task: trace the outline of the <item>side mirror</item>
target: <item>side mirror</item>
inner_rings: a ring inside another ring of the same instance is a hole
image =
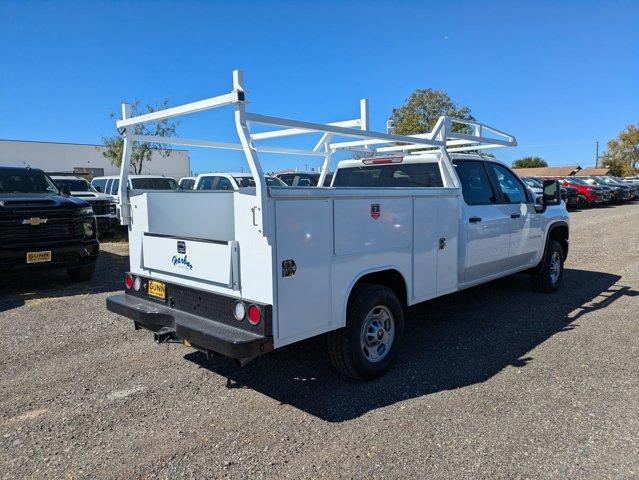
[[[546,209],[546,204],[545,206],[543,195],[538,195],[540,196],[536,196],[534,206],[536,213],[543,213]]]
[[[70,188],[68,185],[64,185],[60,187],[60,192],[61,190],[62,195],[69,196],[70,196],[71,192],[70,193]]]
[[[561,205],[561,192],[559,182],[555,180],[543,180],[543,201],[545,206],[557,205]]]

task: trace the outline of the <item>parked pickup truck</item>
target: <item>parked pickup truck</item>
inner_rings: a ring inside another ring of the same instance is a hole
[[[0,166],[0,274],[18,271],[29,271],[45,268],[54,268],[65,269],[73,281],[86,281],[92,277],[99,251],[96,222],[91,206],[82,199],[70,197],[62,192],[42,170],[22,167]]]
[[[251,174],[246,172],[228,173],[216,172],[218,173],[209,173],[198,175],[192,188],[198,190],[237,190],[241,188],[255,187],[255,182]],[[267,186],[286,186],[286,184],[279,179],[273,176],[265,176],[265,181]]]
[[[367,102],[360,102],[360,118],[325,124],[313,123],[247,112],[241,72],[235,72],[232,92],[216,97],[131,118],[129,105],[123,105],[123,118],[116,123],[125,140],[120,185],[126,185],[131,145],[139,140],[244,151],[256,188],[229,190],[138,191],[120,188],[122,216],[130,231],[130,271],[124,275],[124,293],[107,298],[107,309],[133,320],[134,326],[152,331],[157,342],[178,341],[211,355],[218,353],[245,363],[262,354],[310,337],[326,334],[328,353],[335,367],[345,375],[362,380],[379,377],[391,368],[404,338],[404,315],[408,306],[519,272],[530,273],[534,288],[550,293],[560,286],[569,244],[568,216],[556,181],[544,182],[544,194],[537,200],[510,169],[498,161],[459,152],[481,148],[516,145],[515,137],[478,122],[441,117],[430,133],[406,136],[369,130]],[[232,105],[239,144],[194,139],[137,137],[133,132],[137,124]],[[259,157],[261,152],[324,157],[319,185],[323,185],[334,151],[371,151],[374,157],[340,162],[330,187],[267,187]],[[314,149],[263,145],[263,139],[321,134]],[[278,129],[251,133],[253,124],[272,125]]]
[[[52,175],[51,178],[62,191],[69,192],[73,196],[85,200],[90,204],[97,221],[99,235],[110,232],[118,228],[120,225],[116,210],[116,202],[112,196],[99,192],[92,187],[86,179],[71,175]]]

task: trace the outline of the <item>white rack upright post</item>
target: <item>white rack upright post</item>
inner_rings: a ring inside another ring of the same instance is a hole
[[[128,179],[130,168],[131,158],[133,146],[133,135],[128,132],[128,128],[125,126],[122,131],[123,141],[123,150],[120,171],[120,182],[118,187],[118,191],[120,207],[120,216],[122,225],[129,225],[131,220],[130,203],[128,185]],[[121,107],[122,117],[122,121],[131,118],[131,105],[123,102]]]
[[[245,104],[243,100],[235,103],[235,111],[234,115],[237,132],[256,185],[256,205],[252,207],[254,224],[263,235],[268,236],[268,226],[264,219],[268,217],[266,213],[268,206],[266,185],[265,180],[258,157],[257,151],[253,146],[250,132],[246,120]],[[233,73],[233,88],[235,92],[240,92],[244,93],[244,88],[243,73],[236,69]]]

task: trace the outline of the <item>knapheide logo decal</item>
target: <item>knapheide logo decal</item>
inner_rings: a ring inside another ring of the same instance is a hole
[[[178,267],[187,269],[192,270],[193,268],[192,264],[191,264],[186,255],[182,256],[180,256],[174,255],[171,260],[171,261],[173,265]]]
[[[371,209],[370,214],[372,218],[376,220],[377,219],[380,217],[381,213],[381,209],[380,204],[371,204]]]

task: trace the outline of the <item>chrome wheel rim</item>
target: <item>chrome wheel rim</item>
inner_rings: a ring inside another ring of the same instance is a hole
[[[364,319],[360,337],[360,344],[361,350],[367,360],[372,363],[376,363],[382,361],[388,354],[392,346],[394,338],[395,326],[394,318],[391,312],[386,306],[378,305],[371,309]]]
[[[556,284],[558,282],[561,271],[561,258],[559,252],[554,251],[551,257],[550,264],[550,277],[552,284]]]

